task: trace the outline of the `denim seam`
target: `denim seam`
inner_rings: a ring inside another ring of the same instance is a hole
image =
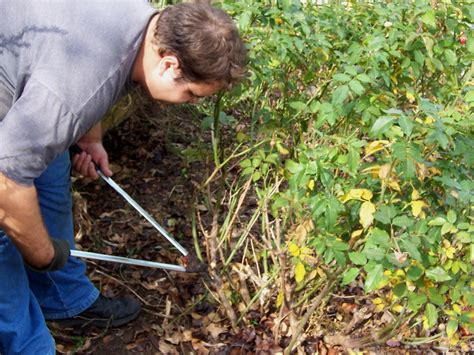
[[[85,299],[84,303],[76,307],[63,312],[48,313],[44,313],[45,319],[50,320],[56,320],[68,318],[73,317],[79,314],[88,308],[96,301],[99,296],[99,291],[95,288],[93,288],[90,295]]]

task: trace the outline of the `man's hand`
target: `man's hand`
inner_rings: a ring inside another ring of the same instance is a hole
[[[77,154],[72,157],[72,164],[75,170],[81,174],[86,177],[90,177],[97,180],[98,176],[94,163],[98,166],[101,171],[107,176],[111,176],[112,172],[110,169],[108,159],[108,155],[106,151],[101,142],[93,142],[83,141],[79,140],[77,144],[84,151],[80,154]]]
[[[77,144],[83,151],[81,154],[77,154],[72,157],[72,164],[75,169],[85,177],[90,177],[97,180],[98,176],[94,163],[98,166],[101,171],[107,176],[111,176],[112,172],[110,169],[108,159],[108,155],[102,143],[102,131],[100,122],[99,122],[87,132],[84,136],[80,138]]]
[[[33,186],[24,186],[19,184],[0,173],[0,226],[11,239],[20,252],[27,263],[35,268],[40,269],[47,268],[52,262],[55,257],[56,251],[54,246],[43,223],[38,202],[36,188]]]

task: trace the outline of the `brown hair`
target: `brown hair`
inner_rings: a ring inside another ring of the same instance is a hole
[[[159,49],[159,54],[174,54],[178,59],[182,73],[181,79],[192,82],[202,82],[209,83],[218,82],[223,84],[225,88],[229,88],[243,76],[246,57],[246,51],[235,24],[228,14],[201,1],[196,3],[182,3],[170,6],[164,9],[159,16],[154,33],[154,40]]]

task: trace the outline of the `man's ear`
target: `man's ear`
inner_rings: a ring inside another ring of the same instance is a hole
[[[159,64],[158,63],[160,73],[163,75],[166,73],[170,73],[174,78],[178,78],[180,76],[181,72],[179,62],[176,56],[174,55],[168,55],[166,54],[160,57]]]

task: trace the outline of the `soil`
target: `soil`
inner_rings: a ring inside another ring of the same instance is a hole
[[[184,353],[194,352],[199,346],[225,350],[227,346],[222,344],[216,336],[215,342],[208,340],[209,331],[202,328],[202,319],[215,311],[214,306],[206,302],[201,302],[207,292],[201,281],[202,275],[198,273],[169,272],[162,270],[98,261],[87,260],[89,277],[105,296],[121,296],[130,295],[139,299],[143,309],[138,319],[120,328],[100,329],[89,326],[71,329],[62,327],[55,323],[49,324],[57,343],[58,353],[128,354]],[[179,155],[200,128],[198,118],[192,110],[165,109],[157,105],[145,109],[105,135],[104,140],[114,174],[113,179],[125,190],[175,238],[190,252],[194,252],[190,218],[191,205],[194,201],[195,187],[203,178],[205,170],[201,162],[188,162]],[[78,249],[100,253],[174,264],[181,263],[179,252],[117,193],[103,181],[72,176],[75,206],[76,238]]]

